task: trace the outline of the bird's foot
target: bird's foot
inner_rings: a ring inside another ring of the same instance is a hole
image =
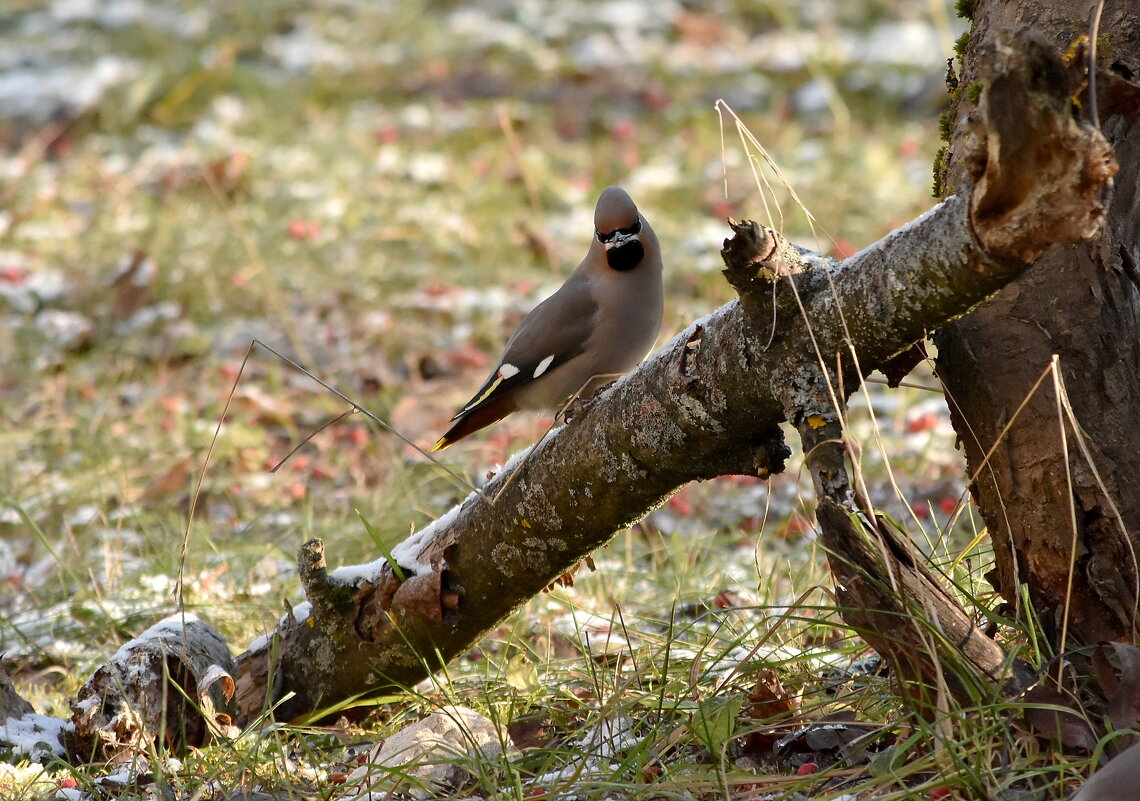
[[[587,398],[579,396],[569,401],[560,413],[559,418],[564,424],[570,424],[576,415],[584,413],[593,404],[593,396]]]

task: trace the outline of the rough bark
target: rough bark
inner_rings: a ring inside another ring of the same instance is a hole
[[[1140,8],[1134,3],[1106,3],[1101,23],[1096,86],[1100,124],[1120,163],[1104,232],[1088,244],[1056,244],[989,304],[937,332],[938,368],[974,481],[971,488],[994,543],[997,567],[989,577],[1002,596],[1016,606],[1024,584],[1037,615],[1059,639],[1063,629],[1077,644],[1136,636],[1138,598],[1137,555],[1140,545],[1140,453],[1134,428],[1140,415],[1140,89]],[[1000,2],[981,0],[977,4],[952,118],[953,123],[945,185],[951,190],[969,180],[977,111],[968,87],[984,73],[983,60],[998,31],[1032,25],[1063,51],[1087,30],[1090,3],[1071,0]],[[1067,422],[1050,375],[1034,393],[1033,388],[1055,357],[1079,429]],[[1063,73],[1041,76],[1046,80],[1084,80],[1085,57],[1077,47]],[[1081,95],[1077,111],[1086,117],[1093,109],[1087,89]],[[1024,105],[1010,101],[1009,114],[1021,115]]]

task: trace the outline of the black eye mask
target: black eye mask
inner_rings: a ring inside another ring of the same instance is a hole
[[[641,232],[642,226],[640,217],[638,217],[632,225],[624,229],[618,229],[608,234],[604,234],[600,231],[596,231],[596,236],[599,242],[605,244],[610,242],[620,235],[625,236],[634,236]]]

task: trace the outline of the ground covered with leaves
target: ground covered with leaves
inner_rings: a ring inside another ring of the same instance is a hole
[[[864,246],[927,208],[945,61],[964,26],[942,2],[658,4],[633,0],[477,3],[341,0],[278,3],[22,0],[0,18],[0,583],[0,641],[7,670],[40,712],[66,717],[77,686],[123,642],[174,610],[180,574],[188,609],[221,628],[237,651],[274,627],[286,601],[299,601],[294,554],[305,539],[325,538],[333,565],[366,561],[454,505],[468,490],[403,442],[356,414],[321,428],[347,405],[254,340],[300,363],[425,447],[483,378],[513,326],[574,267],[590,240],[593,199],[607,183],[625,186],[659,233],[666,258],[666,337],[733,296],[719,273],[725,216],[769,221],[795,241],[838,256]],[[730,477],[689,487],[593,557],[597,568],[531,602],[432,682],[348,711],[331,727],[260,726],[179,760],[152,752],[127,765],[69,767],[45,755],[12,750],[0,771],[3,798],[228,798],[256,791],[277,798],[381,798],[388,793],[489,798],[975,798],[1018,786],[1038,755],[997,706],[928,721],[901,706],[878,659],[843,627],[814,536],[810,485],[798,464],[768,482]],[[976,602],[989,605],[985,550],[963,498],[964,477],[938,386],[927,368],[903,391],[868,390],[853,399],[851,434],[863,444],[863,472],[873,497]],[[434,785],[406,767],[374,767],[372,790],[360,776],[372,747],[430,712],[458,703],[493,721],[502,747],[448,759],[461,769]],[[520,414],[442,454],[447,465],[473,482],[541,435],[550,421]],[[771,154],[815,222],[797,209],[739,125]],[[1046,780],[1057,789],[1076,774],[1058,767]],[[757,183],[777,184],[766,203]]]

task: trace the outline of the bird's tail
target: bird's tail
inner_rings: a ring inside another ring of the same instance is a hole
[[[454,423],[451,427],[433,446],[432,452],[444,449],[459,440],[490,425],[519,409],[510,395],[492,399],[488,402],[461,413],[453,419]]]

